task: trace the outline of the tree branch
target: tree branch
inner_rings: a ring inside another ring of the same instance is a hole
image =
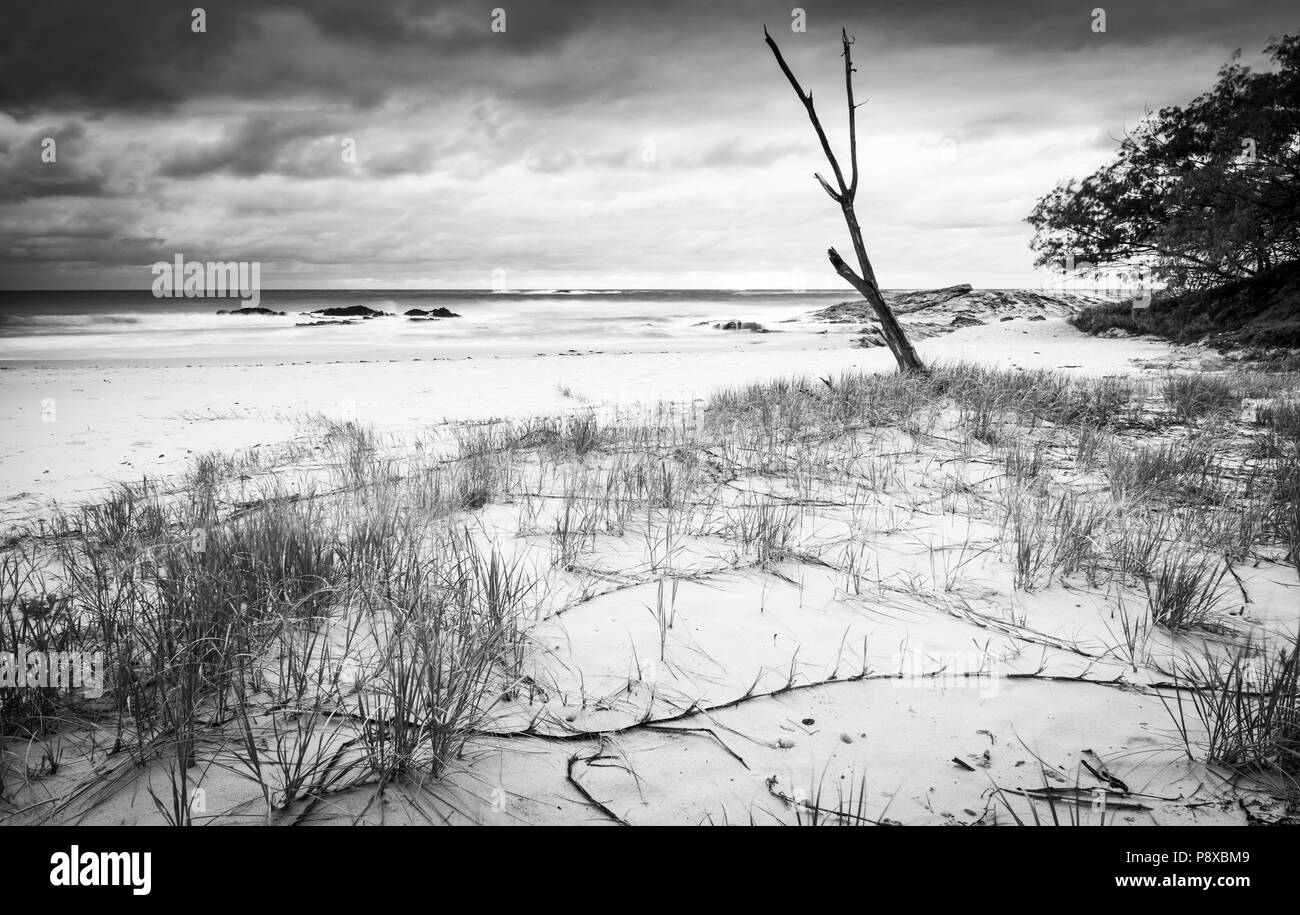
[[[882,295],[867,253],[860,225],[854,210],[854,200],[859,178],[856,141],[856,104],[853,97],[852,78],[851,42],[846,29],[841,29],[847,99],[849,110],[850,151],[852,170],[851,184],[846,182],[813,106],[811,94],[804,91],[785,61],[776,43],[764,27],[765,40],[790,84],[804,105],[826,156],[833,168],[838,191],[818,173],[817,180],[832,199],[840,206],[861,271],[860,277],[833,248],[829,249],[828,256],[837,273],[861,293],[876,313],[885,341],[898,362],[900,371],[925,373],[925,368],[908,339],[906,333]]]
[[[843,55],[845,62],[845,78],[848,109],[848,119],[850,143],[851,181],[846,196],[851,203],[854,199],[858,185],[858,164],[855,120],[856,116],[852,80],[852,68],[850,46],[852,42],[847,35],[847,30],[842,28]]]
[[[827,253],[830,263],[839,275],[860,291],[863,287],[867,286],[866,280],[861,277],[848,265],[834,248],[830,248]]]
[[[848,190],[841,169],[815,111],[811,93],[805,92],[784,59],[777,45],[764,26],[765,41],[774,55],[782,71],[804,106],[812,123],[825,155],[832,168],[841,196],[848,195]]]
[[[820,173],[815,173],[815,177],[830,197],[838,204],[843,204],[844,199],[842,195],[833,189]]]

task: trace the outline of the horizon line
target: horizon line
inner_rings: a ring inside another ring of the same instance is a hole
[[[832,293],[860,295],[855,289],[823,288],[794,289],[778,287],[699,287],[639,287],[611,288],[575,287],[532,287],[504,290],[476,287],[260,287],[260,292],[375,293],[477,293],[498,295],[587,293],[594,294],[620,294],[674,292],[756,292],[794,295]],[[1049,284],[1031,285],[987,286],[959,283],[940,286],[881,286],[881,291],[936,291],[962,285],[969,285],[972,290],[1048,290],[1062,292],[1083,292],[1094,290],[1125,288],[1102,284],[1068,288]],[[153,293],[150,288],[52,287],[42,288],[0,288],[0,293]],[[225,300],[240,297],[236,295],[196,296],[154,296],[161,301],[181,299],[206,300]]]

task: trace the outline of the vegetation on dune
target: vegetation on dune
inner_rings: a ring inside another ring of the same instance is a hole
[[[1235,566],[1272,557],[1300,565],[1300,437],[1295,376],[1250,374],[1088,379],[1049,372],[1002,372],[959,363],[920,374],[779,379],[720,392],[698,408],[675,404],[622,416],[582,410],[563,417],[454,425],[400,447],[358,424],[317,419],[310,441],[281,466],[251,455],[204,455],[185,479],[134,483],[11,537],[0,557],[0,650],[100,650],[108,677],[100,699],[32,686],[0,691],[0,772],[6,804],[67,769],[55,738],[90,725],[112,737],[98,755],[120,773],[143,772],[165,822],[194,822],[186,797],[213,765],[255,784],[263,821],[308,820],[331,797],[435,782],[463,769],[502,705],[533,710],[530,728],[573,729],[547,714],[554,687],[539,680],[531,631],[538,621],[631,581],[656,588],[657,658],[638,657],[628,690],[648,679],[643,665],[668,661],[674,625],[685,548],[706,539],[727,558],[719,569],[752,569],[778,578],[801,566],[829,570],[846,600],[884,586],[869,563],[873,542],[920,513],[965,514],[985,520],[997,534],[988,545],[961,544],[957,559],[932,544],[933,581],[909,585],[918,598],[960,613],[963,567],[978,558],[1005,570],[1009,598],[1062,583],[1117,593],[1110,656],[1142,670],[1157,634],[1195,646],[1234,637]],[[1214,648],[1177,667],[1196,697],[1172,708],[1191,753],[1229,767],[1292,772],[1296,708],[1294,647],[1241,644],[1242,657],[1266,683],[1267,707]],[[21,809],[54,822],[79,813],[124,782],[99,778]],[[977,481],[915,468],[938,448],[953,461],[991,460],[1000,470]],[[826,511],[851,519],[848,542],[820,545],[809,537]],[[814,804],[815,818],[866,820],[859,793],[844,804]],[[487,532],[483,518],[507,508],[517,516],[508,543]],[[610,543],[637,559],[618,573],[600,566],[595,555]],[[1245,397],[1261,402],[1252,422],[1238,419]],[[996,624],[1031,633],[1014,613]]]
[[[1134,310],[1128,301],[1089,306],[1070,319],[1074,326],[1085,332],[1095,334],[1114,328],[1134,334],[1150,333],[1179,343],[1201,342],[1220,349],[1243,347],[1253,350],[1283,349],[1300,350],[1300,265],[1300,261],[1282,264],[1258,275],[1219,286],[1170,296],[1156,294],[1150,308]]]

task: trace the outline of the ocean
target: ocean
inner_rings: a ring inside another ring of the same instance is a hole
[[[284,316],[216,314],[249,304],[236,298],[155,298],[150,291],[0,291],[0,363],[279,361],[318,361],[367,359],[454,358],[475,355],[708,349],[735,343],[736,336],[707,327],[710,322],[732,320],[756,321],[777,331],[781,322],[856,296],[850,291],[612,290],[536,290],[513,292],[437,290],[271,290],[261,291],[260,307],[285,312]],[[319,318],[306,314],[320,309],[361,305],[394,314],[345,324],[302,326]],[[449,309],[462,317],[437,320],[413,320],[402,315],[407,309]]]

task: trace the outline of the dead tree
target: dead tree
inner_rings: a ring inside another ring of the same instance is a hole
[[[886,342],[903,372],[925,372],[925,368],[897,319],[881,294],[865,245],[854,207],[859,178],[856,139],[856,108],[852,83],[851,40],[842,29],[842,38],[848,113],[851,177],[847,182],[816,113],[811,92],[805,92],[784,59],[777,45],[765,28],[765,39],[782,71],[805,107],[819,141],[832,169],[836,184],[835,188],[818,172],[815,177],[827,193],[841,208],[862,275],[856,274],[833,247],[828,250],[828,257],[836,272],[858,290],[874,310]]]

